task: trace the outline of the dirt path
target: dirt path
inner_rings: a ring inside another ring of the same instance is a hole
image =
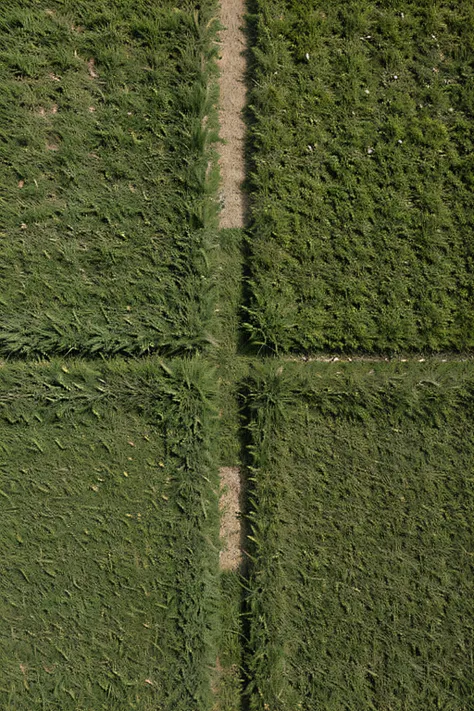
[[[219,61],[220,77],[220,134],[225,143],[221,145],[219,162],[222,179],[222,196],[223,206],[220,217],[220,228],[241,228],[245,225],[246,201],[242,186],[245,176],[245,158],[244,153],[245,127],[242,113],[246,103],[246,87],[245,83],[246,61],[244,54],[246,47],[245,35],[243,31],[245,8],[245,0],[221,0],[221,22],[225,28],[221,33],[221,56]]]
[[[241,540],[241,482],[240,469],[237,467],[221,467],[220,472],[221,493],[220,498],[220,510],[221,514],[220,535],[223,547],[220,553],[220,566],[222,570],[230,570],[237,571],[240,567],[242,561]]]

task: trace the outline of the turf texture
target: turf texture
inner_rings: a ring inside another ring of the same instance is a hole
[[[4,366],[0,371],[0,497],[2,504],[2,559],[0,563],[0,707],[6,711],[57,709],[62,711],[141,710],[207,711],[212,708],[211,672],[215,665],[219,624],[218,517],[218,486],[213,375],[200,361],[174,361],[171,366],[147,359],[137,365],[113,360],[107,365],[77,361],[60,361],[34,366]]]
[[[388,354],[406,351],[470,350],[474,346],[473,275],[473,191],[474,9],[466,2],[339,0],[330,3],[319,0],[253,0],[250,29],[254,46],[251,65],[250,120],[252,170],[250,178],[252,221],[249,236],[251,301],[248,305],[247,328],[253,344],[270,352],[310,353],[323,350]]]
[[[407,364],[276,364],[258,367],[249,384],[248,400],[253,453],[249,551],[252,561],[248,594],[249,636],[248,663],[250,708],[254,711],[315,711],[448,709],[466,711],[474,704],[473,641],[474,608],[472,595],[474,535],[473,429],[474,381],[471,364],[425,363]]]
[[[212,255],[216,245],[217,204],[215,198],[218,181],[213,144],[217,137],[215,43],[215,2],[164,1],[159,3],[125,0],[36,1],[7,0],[2,6],[0,21],[0,318],[0,353],[23,358],[64,354],[105,354],[188,353],[203,349],[212,341],[213,300]]]

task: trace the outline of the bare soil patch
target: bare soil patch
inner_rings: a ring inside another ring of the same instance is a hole
[[[221,21],[225,28],[221,33],[221,56],[219,61],[220,77],[220,134],[225,143],[221,145],[219,162],[222,179],[222,193],[223,205],[220,217],[220,228],[241,228],[245,225],[246,200],[242,185],[245,178],[245,157],[244,152],[245,130],[243,111],[246,101],[246,87],[245,83],[246,63],[245,55],[246,41],[243,29],[245,9],[245,0],[221,0]]]
[[[88,71],[91,78],[96,79],[94,78],[98,78],[98,74],[95,70],[95,60],[92,58],[90,58],[87,63],[88,67]]]
[[[238,570],[242,562],[241,541],[241,484],[240,469],[236,467],[220,467],[220,483],[221,487],[219,508],[221,513],[220,534],[222,549],[220,553],[220,566],[222,570]]]

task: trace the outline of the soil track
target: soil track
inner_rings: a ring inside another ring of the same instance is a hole
[[[223,205],[220,217],[220,228],[240,228],[244,226],[246,213],[246,199],[242,186],[245,176],[245,156],[244,152],[245,130],[243,111],[246,101],[246,86],[245,82],[246,68],[245,52],[246,48],[246,38],[243,30],[245,10],[245,0],[221,0],[221,22],[225,29],[221,33],[221,55],[219,60],[220,78],[220,136],[226,142],[221,145],[219,162],[222,179],[222,199]]]
[[[220,566],[222,570],[231,570],[235,571],[239,570],[242,561],[241,540],[241,484],[240,471],[238,467],[221,467],[220,472],[221,491],[220,502],[221,519],[220,536],[222,542],[223,548],[220,553]]]

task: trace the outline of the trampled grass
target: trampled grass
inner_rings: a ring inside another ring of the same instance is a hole
[[[0,481],[2,554],[0,584],[0,707],[6,711],[52,709],[77,711],[122,710],[208,710],[212,709],[211,671],[215,664],[218,632],[218,487],[213,376],[207,364],[176,361],[169,367],[148,359],[137,365],[112,361],[108,366],[80,362],[56,361],[46,366],[4,366],[0,371]]]
[[[252,710],[359,711],[438,709],[466,711],[474,704],[473,637],[474,604],[472,595],[474,535],[473,434],[474,377],[471,364],[294,364],[262,366],[249,386],[253,461],[252,564],[249,598],[251,706]]]
[[[470,349],[474,344],[473,275],[473,163],[474,9],[468,2],[342,0],[331,1],[253,0],[254,51],[251,98],[254,171],[251,177],[253,227],[250,232],[252,301],[247,323],[252,341],[271,350],[305,352],[323,350],[386,352],[417,350]]]
[[[199,349],[209,342],[213,312],[212,252],[215,246],[217,172],[213,144],[216,138],[215,33],[216,3],[163,0],[158,3],[127,0],[36,0],[28,4],[19,0],[3,1],[0,19],[0,353],[24,357],[51,354],[181,352]]]

